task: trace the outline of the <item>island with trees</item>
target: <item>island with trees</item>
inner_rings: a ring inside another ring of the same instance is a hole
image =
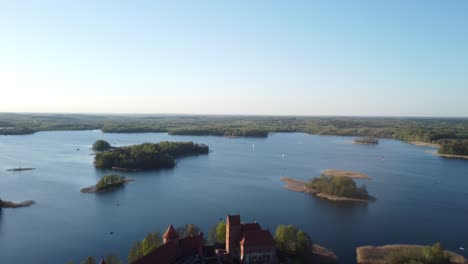
[[[17,203],[9,201],[3,200],[0,197],[0,209],[3,208],[15,208],[28,207],[34,204],[35,204],[35,202],[31,200],[29,200]]]
[[[411,245],[387,245],[378,247],[368,246],[358,247],[356,250],[358,264],[398,264],[402,263],[415,264],[466,264],[467,260],[462,256],[453,252],[445,250],[440,243],[436,243],[431,246]]]
[[[93,143],[92,148],[93,151],[106,151],[111,149],[111,144],[104,140],[98,140]]]
[[[83,188],[81,190],[82,193],[97,193],[108,192],[113,190],[117,188],[123,187],[126,184],[134,180],[135,179],[127,178],[126,177],[116,174],[111,174],[103,176],[94,186]]]
[[[377,138],[371,137],[363,137],[365,138],[360,138],[354,139],[353,143],[354,142],[356,144],[371,144],[369,145],[375,144],[379,144],[379,140]]]
[[[363,179],[371,179],[367,175],[353,172],[338,170],[327,170],[319,176],[313,179],[308,182],[296,180],[296,179],[285,177],[281,177],[280,180],[286,183],[285,188],[292,191],[312,194],[317,197],[337,202],[370,202],[375,201],[374,197],[368,194],[366,185],[359,186],[359,188],[352,178]]]
[[[147,143],[136,145],[114,148],[110,150],[102,152],[96,154],[94,161],[94,165],[98,168],[131,171],[152,170],[166,168],[173,168],[175,165],[175,159],[183,157],[209,153],[209,146],[202,144],[196,144],[192,142],[172,142],[164,141],[159,143]]]

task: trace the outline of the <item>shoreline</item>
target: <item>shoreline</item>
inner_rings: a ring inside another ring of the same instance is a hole
[[[386,262],[385,257],[389,254],[396,251],[411,249],[422,249],[426,246],[420,245],[396,244],[390,244],[392,245],[374,246],[361,246],[356,248],[356,260],[358,264],[385,264]],[[462,255],[456,253],[451,251],[445,250],[445,252],[448,256],[451,264],[467,264],[468,262]]]
[[[406,141],[407,143],[418,146],[422,146],[429,147],[438,148],[441,146],[438,144],[425,142],[419,141]]]
[[[115,186],[98,190],[96,187],[96,185],[91,186],[82,188],[80,191],[82,193],[102,193],[111,191],[117,188],[123,187],[128,183],[134,181],[134,179],[132,178],[125,178],[123,184],[119,186]]]
[[[336,169],[329,169],[321,171],[321,173],[328,177],[333,177],[331,176],[338,177],[348,177],[354,179],[371,179],[371,177],[363,173],[349,171]]]
[[[445,154],[433,153],[434,155],[445,158],[454,159],[468,159],[468,156],[466,155],[461,155]]]
[[[32,200],[29,200],[17,203],[9,201],[2,200],[2,206],[0,208],[17,208],[28,207],[36,203]]]
[[[326,194],[313,189],[309,188],[306,187],[306,182],[293,179],[294,178],[286,177],[283,176],[279,179],[287,184],[284,187],[285,189],[296,192],[307,193],[315,195],[317,197],[331,201],[336,202],[362,202],[367,203],[372,202],[376,200],[375,198],[369,195],[369,199],[364,199],[352,198],[342,197]]]

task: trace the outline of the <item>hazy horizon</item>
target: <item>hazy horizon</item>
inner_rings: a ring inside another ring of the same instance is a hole
[[[342,1],[294,1],[286,3],[279,1],[240,1],[232,2],[206,1],[188,2],[136,1],[128,2],[102,1],[0,1],[0,112],[31,113],[217,115],[292,116],[439,117],[468,118],[468,48],[468,1],[395,1],[387,2],[365,1],[354,3]]]

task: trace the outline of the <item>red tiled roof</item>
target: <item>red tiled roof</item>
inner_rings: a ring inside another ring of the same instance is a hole
[[[174,228],[172,224],[171,224],[166,231],[163,236],[163,238],[168,239],[175,239],[179,238],[179,236]]]
[[[196,235],[198,236],[190,236],[179,240],[179,247],[182,252],[182,255],[186,256],[187,255],[197,254],[198,249],[203,247],[203,238],[204,237]]]
[[[181,256],[181,252],[178,246],[172,243],[166,243],[134,262],[131,264],[168,264],[175,263],[177,259]]]
[[[241,223],[240,219],[240,215],[228,215],[227,218],[227,222],[231,225],[240,225]]]
[[[252,230],[244,232],[243,236],[240,242],[241,245],[245,247],[267,246],[275,246],[275,241],[271,234],[268,230]]]
[[[257,223],[249,223],[245,224],[242,224],[242,231],[244,232],[252,230],[261,230],[261,226]]]

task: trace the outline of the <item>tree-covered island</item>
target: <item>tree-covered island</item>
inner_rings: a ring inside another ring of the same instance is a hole
[[[353,141],[354,143],[359,144],[379,144],[379,140],[377,138],[371,137],[365,137],[363,138],[358,138]]]
[[[138,145],[129,146],[114,148],[110,150],[102,152],[96,154],[94,164],[97,168],[122,170],[131,171],[149,170],[153,169],[170,168],[175,167],[175,159],[187,156],[206,154],[209,152],[209,146],[202,144],[195,144],[192,142],[172,142],[164,141],[159,143],[146,143]]]
[[[111,191],[117,188],[125,186],[126,183],[133,181],[133,179],[129,178],[116,174],[110,174],[102,177],[96,184],[96,185],[88,187],[81,189],[82,194],[83,193],[98,193]]]
[[[111,144],[104,140],[98,140],[93,143],[92,148],[93,151],[105,151],[111,149]]]
[[[34,204],[35,204],[35,202],[31,200],[29,200],[17,203],[9,201],[3,200],[0,197],[0,210],[3,208],[15,208],[28,207]]]
[[[313,179],[308,183],[307,182],[306,187],[310,189],[315,190],[326,195],[330,195],[338,197],[355,199],[359,199],[366,200],[370,198],[365,185],[358,187],[352,178],[347,177],[327,176],[322,174],[321,176]]]
[[[298,180],[286,177],[281,177],[280,180],[286,183],[285,188],[292,191],[312,194],[320,198],[338,202],[370,202],[375,200],[375,198],[368,194],[366,185],[358,187],[352,178],[365,179],[370,179],[370,177],[364,174],[353,172],[338,170],[326,170],[321,176],[313,179],[308,182]]]

